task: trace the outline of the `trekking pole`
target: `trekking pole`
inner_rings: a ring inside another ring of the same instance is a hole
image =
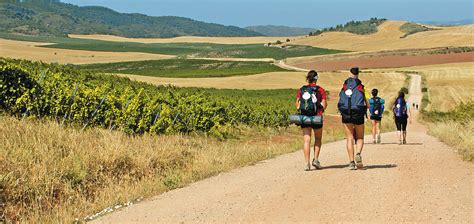
[[[158,119],[162,109],[162,105],[161,104],[158,110],[152,123],[152,126],[156,123],[157,119]]]
[[[174,118],[172,122],[172,127],[174,125],[177,119],[180,114],[181,113],[177,113]]]
[[[107,96],[107,94],[105,94],[98,106],[96,108],[91,117],[86,123],[83,127],[82,130],[83,132],[88,125],[89,125],[90,121],[94,118],[100,107],[105,101]]]

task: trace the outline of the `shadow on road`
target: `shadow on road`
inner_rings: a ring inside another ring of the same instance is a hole
[[[395,168],[398,166],[395,164],[387,164],[383,165],[368,165],[363,168],[365,169],[382,169]]]
[[[380,143],[376,144],[370,143],[365,143],[365,144],[380,145],[399,145],[399,144],[398,142],[395,142],[391,143]],[[403,144],[406,145],[423,145],[423,143],[405,143],[407,144]]]
[[[323,167],[321,170],[328,169],[340,169],[345,168],[349,166],[349,164],[345,164],[343,165],[332,165]]]
[[[364,166],[364,170],[369,169],[383,169],[394,168],[398,166],[395,164],[386,164],[384,165],[370,165]],[[341,169],[349,167],[348,163],[343,165],[334,165],[326,166],[322,168],[321,169],[321,170],[330,169]]]

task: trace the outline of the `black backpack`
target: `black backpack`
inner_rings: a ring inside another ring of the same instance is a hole
[[[371,113],[372,111],[371,116],[374,117],[378,118],[382,117],[382,105],[380,99],[380,97],[374,97],[376,98],[372,98],[374,103],[373,102],[373,107]]]
[[[364,87],[359,79],[350,78],[345,81],[343,87],[341,90],[339,95],[338,108],[339,111],[343,117],[355,117],[362,116],[366,113],[367,107],[365,102],[365,98]]]
[[[301,115],[313,116],[318,114],[318,112],[320,108],[320,102],[322,97],[320,96],[319,91],[320,86],[304,86],[300,88],[300,92],[301,94],[299,111]]]

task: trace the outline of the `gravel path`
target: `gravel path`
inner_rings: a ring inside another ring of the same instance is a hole
[[[323,145],[320,160],[325,169],[309,172],[303,171],[303,155],[301,151],[285,155],[250,166],[219,175],[193,184],[187,187],[168,192],[96,220],[95,223],[150,223],[163,222],[167,223],[194,222],[216,223],[255,222],[281,223],[294,222],[310,222],[321,223],[344,222],[397,223],[401,222],[446,223],[472,223],[474,219],[474,180],[473,176],[474,164],[465,162],[449,147],[427,134],[424,126],[415,122],[409,126],[408,145],[398,145],[395,132],[382,134],[382,144],[366,144],[363,154],[366,170],[350,171],[346,166],[348,162],[344,141]],[[412,75],[410,102],[421,102],[421,76]],[[366,142],[371,140],[370,136],[366,138]]]

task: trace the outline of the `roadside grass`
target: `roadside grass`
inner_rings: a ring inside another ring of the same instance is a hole
[[[295,57],[319,55],[343,53],[348,51],[320,48],[302,45],[289,45],[284,48],[276,47],[267,47],[262,44],[222,44],[200,43],[154,43],[148,44],[144,43],[122,42],[117,42],[94,40],[77,39],[62,37],[25,36],[12,34],[0,33],[0,38],[24,41],[52,43],[54,44],[41,47],[80,50],[101,51],[114,52],[136,52],[160,54],[175,55],[183,57],[214,58],[271,58],[279,60],[291,57]]]
[[[150,197],[232,169],[245,166],[286,153],[301,150],[302,138],[298,127],[292,126],[283,129],[239,127],[235,127],[236,138],[221,140],[200,135],[150,135],[132,136],[121,132],[104,129],[93,128],[83,131],[75,127],[65,127],[52,120],[20,119],[0,114],[0,185],[2,189],[0,196],[7,222],[64,223],[87,221],[90,216],[108,208],[120,207],[131,201]],[[343,134],[339,119],[327,118],[323,141],[328,142],[343,139]]]
[[[466,104],[462,103],[455,108],[447,112],[431,111],[422,110],[422,117],[424,120],[429,122],[429,133],[449,145],[454,147],[463,157],[465,160],[473,162],[474,160],[474,123],[473,119],[474,115],[474,101],[471,101]]]
[[[270,72],[288,71],[284,69],[267,62],[237,61],[221,61],[213,60],[191,59],[165,59],[161,60],[141,61],[131,62],[109,63],[78,65],[76,68],[90,70],[96,72],[112,73],[119,74],[128,74],[149,76],[158,77],[191,78],[216,77],[224,77],[244,75],[258,74]]]
[[[56,121],[20,120],[12,117],[0,116],[0,183],[2,187],[0,198],[4,204],[4,211],[8,221],[45,223],[72,222],[76,218],[81,219],[111,206],[122,204],[140,198],[155,195],[225,171],[248,165],[286,153],[298,150],[296,143],[300,140],[295,127],[280,130],[263,128],[256,130],[249,128],[239,128],[239,138],[221,141],[214,138],[195,135],[155,135],[129,136],[121,132],[95,128],[84,131],[71,127],[61,127]]]

